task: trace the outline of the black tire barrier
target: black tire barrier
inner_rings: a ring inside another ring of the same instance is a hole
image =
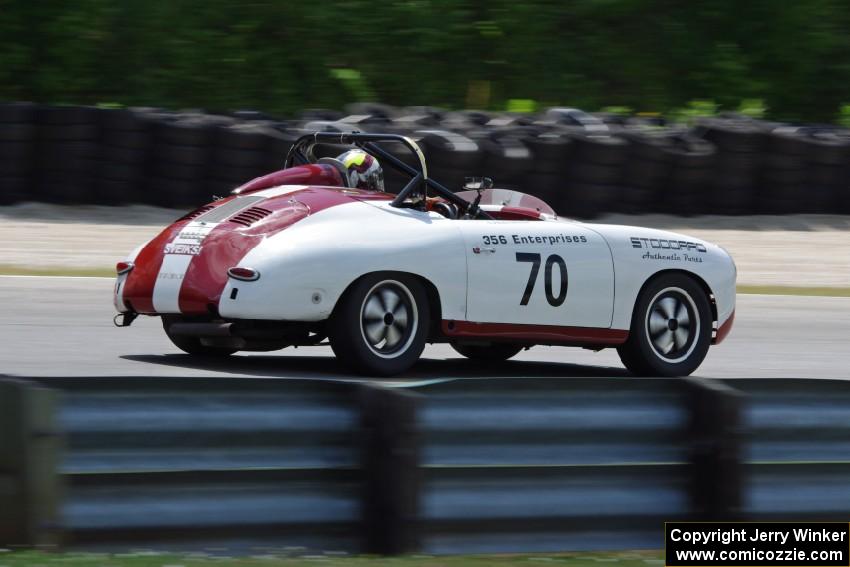
[[[673,136],[675,147],[671,150],[674,156],[669,181],[662,189],[660,201],[657,206],[658,211],[685,216],[691,216],[705,213],[704,196],[714,175],[713,169],[716,152],[714,144],[693,136],[685,134]]]
[[[11,103],[0,106],[0,204],[5,205],[24,200],[31,194],[30,182],[34,168],[36,151],[35,145],[37,130],[35,124],[38,109],[37,105],[30,103]]]
[[[11,102],[13,103],[0,104],[0,124],[19,123],[30,124],[34,121],[36,114],[38,108],[36,104],[28,102]]]
[[[480,169],[488,176],[499,180],[500,187],[515,189],[532,189],[527,182],[526,177],[533,167],[533,157],[530,150],[523,141],[521,132],[507,130],[493,133],[481,132],[471,134],[476,141],[482,153]]]
[[[413,133],[418,137],[428,156],[429,175],[439,180],[447,187],[455,191],[459,191],[463,188],[465,177],[485,175],[481,167],[483,155],[479,146],[475,141],[464,135],[444,130],[421,130]]]
[[[395,117],[394,124],[399,127],[414,129],[424,127],[437,127],[441,124],[446,112],[443,110],[435,107],[421,106],[412,106],[401,109],[398,116]]]
[[[42,199],[54,202],[71,204],[96,202],[97,198],[95,188],[96,170],[98,165],[100,128],[99,120],[104,111],[96,108],[81,106],[43,106],[38,109],[36,120],[37,131],[35,168],[33,182],[35,191]]]
[[[29,176],[11,176],[0,174],[0,205],[9,205],[21,201],[26,200],[30,195],[31,180]]]
[[[657,210],[657,203],[661,199],[663,187],[668,183],[672,173],[674,156],[674,140],[667,132],[633,127],[620,131],[620,136],[629,141],[630,151],[624,167],[623,180],[624,189],[620,205],[620,212],[629,213],[638,213],[650,210]]]
[[[525,132],[521,139],[531,152],[534,163],[534,172],[562,173],[564,164],[570,157],[574,148],[574,143],[571,137],[564,132],[532,130]]]
[[[758,200],[759,191],[758,182],[769,133],[762,124],[749,119],[731,118],[717,118],[700,121],[697,126],[703,138],[715,144],[717,151],[715,166],[716,177],[707,195],[707,212],[732,215],[745,214],[753,211]]]
[[[339,111],[335,110],[317,108],[315,109],[306,109],[301,111],[296,114],[296,120],[299,122],[303,122],[319,120],[334,121],[344,118],[345,114]]]
[[[850,213],[850,131],[836,126],[790,126],[728,114],[698,121],[692,128],[667,123],[662,117],[629,117],[612,113],[588,113],[572,108],[553,108],[536,115],[474,111],[447,111],[433,107],[398,108],[376,103],[358,103],[347,106],[346,113],[324,109],[304,110],[295,120],[281,121],[256,110],[240,110],[223,117],[198,111],[173,112],[155,108],[104,109],[81,106],[44,106],[28,103],[0,103],[0,202],[7,204],[21,200],[103,204],[144,203],[188,207],[225,193],[257,176],[279,169],[293,141],[307,131],[386,131],[414,136],[427,156],[430,175],[455,190],[461,190],[466,176],[489,176],[497,186],[520,190],[543,198],[562,214],[591,218],[607,212],[695,214],[733,214]],[[405,176],[385,168],[387,190],[395,192],[407,182]],[[339,155],[348,147],[324,143],[316,152],[319,157]],[[386,149],[414,167],[418,164],[405,148]]]
[[[4,123],[0,131],[0,142],[30,142],[35,138],[36,130],[34,124],[24,123]]]
[[[565,176],[560,172],[531,172],[527,177],[526,192],[534,194],[546,202],[550,204],[562,199],[562,195],[567,191]]]
[[[389,105],[378,103],[367,102],[363,103],[354,103],[346,105],[345,110],[350,115],[357,115],[370,116],[373,122],[377,122],[390,123],[398,113],[398,110]]]
[[[143,201],[142,185],[151,155],[154,120],[152,111],[145,109],[120,109],[101,113],[101,163],[95,188],[98,202],[104,204],[117,204]]]
[[[574,149],[568,162],[565,166],[565,174],[567,181],[567,190],[561,194],[561,200],[551,204],[561,214],[583,218],[594,218],[607,211],[615,211],[618,207],[622,192],[623,167],[627,158],[629,145],[627,140],[612,134],[610,130],[593,133],[571,128],[569,133],[573,139]]]

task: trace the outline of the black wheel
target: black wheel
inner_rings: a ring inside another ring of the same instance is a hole
[[[634,310],[629,337],[626,343],[618,348],[618,353],[625,366],[634,374],[644,376],[685,376],[691,374],[703,361],[710,345],[712,329],[711,310],[708,297],[702,287],[689,277],[682,275],[665,275],[654,280],[641,292]]]
[[[392,273],[379,273],[365,276],[353,284],[337,304],[330,321],[329,336],[332,348],[338,359],[359,373],[368,375],[387,376],[398,374],[408,369],[416,362],[423,351],[428,332],[430,313],[426,292],[422,284],[410,275]]]
[[[224,357],[232,354],[237,351],[233,349],[206,346],[202,344],[200,339],[195,337],[178,336],[170,333],[170,326],[173,321],[170,317],[162,317],[162,322],[165,333],[174,345],[181,350],[192,355],[210,357]]]
[[[504,361],[510,359],[521,351],[525,347],[511,343],[493,343],[486,345],[482,345],[460,344],[452,342],[451,345],[454,350],[463,356],[471,360],[494,361]]]

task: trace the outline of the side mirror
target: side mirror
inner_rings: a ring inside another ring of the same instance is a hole
[[[492,179],[487,177],[466,177],[464,180],[464,190],[473,190],[481,192],[482,191],[493,188],[494,183]]]

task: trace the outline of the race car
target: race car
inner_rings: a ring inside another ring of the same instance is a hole
[[[736,265],[723,248],[690,236],[644,228],[583,223],[558,216],[543,200],[522,193],[492,188],[489,178],[475,178],[458,194],[430,177],[420,146],[409,138],[393,134],[317,133],[304,136],[293,144],[281,170],[253,180],[223,197],[184,215],[118,263],[114,297],[117,326],[129,326],[138,315],[160,316],[167,336],[179,348],[192,355],[225,356],[238,351],[269,351],[291,346],[324,344],[327,339],[337,358],[359,374],[385,377],[405,372],[419,359],[426,343],[448,343],[460,354],[471,359],[506,360],[532,345],[576,346],[594,350],[616,348],[624,365],[636,375],[679,376],[691,374],[702,362],[711,344],[720,343],[731,330],[735,312]],[[410,179],[397,193],[353,188],[338,161],[315,157],[315,146],[333,144],[357,148]],[[413,159],[399,159],[397,148],[406,148]]]

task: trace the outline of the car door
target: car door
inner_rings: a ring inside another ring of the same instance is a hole
[[[467,317],[469,321],[484,322],[607,328],[611,326],[614,294],[614,276],[612,254],[602,236],[579,223],[556,221],[469,220],[457,222],[464,236],[468,266]]]

